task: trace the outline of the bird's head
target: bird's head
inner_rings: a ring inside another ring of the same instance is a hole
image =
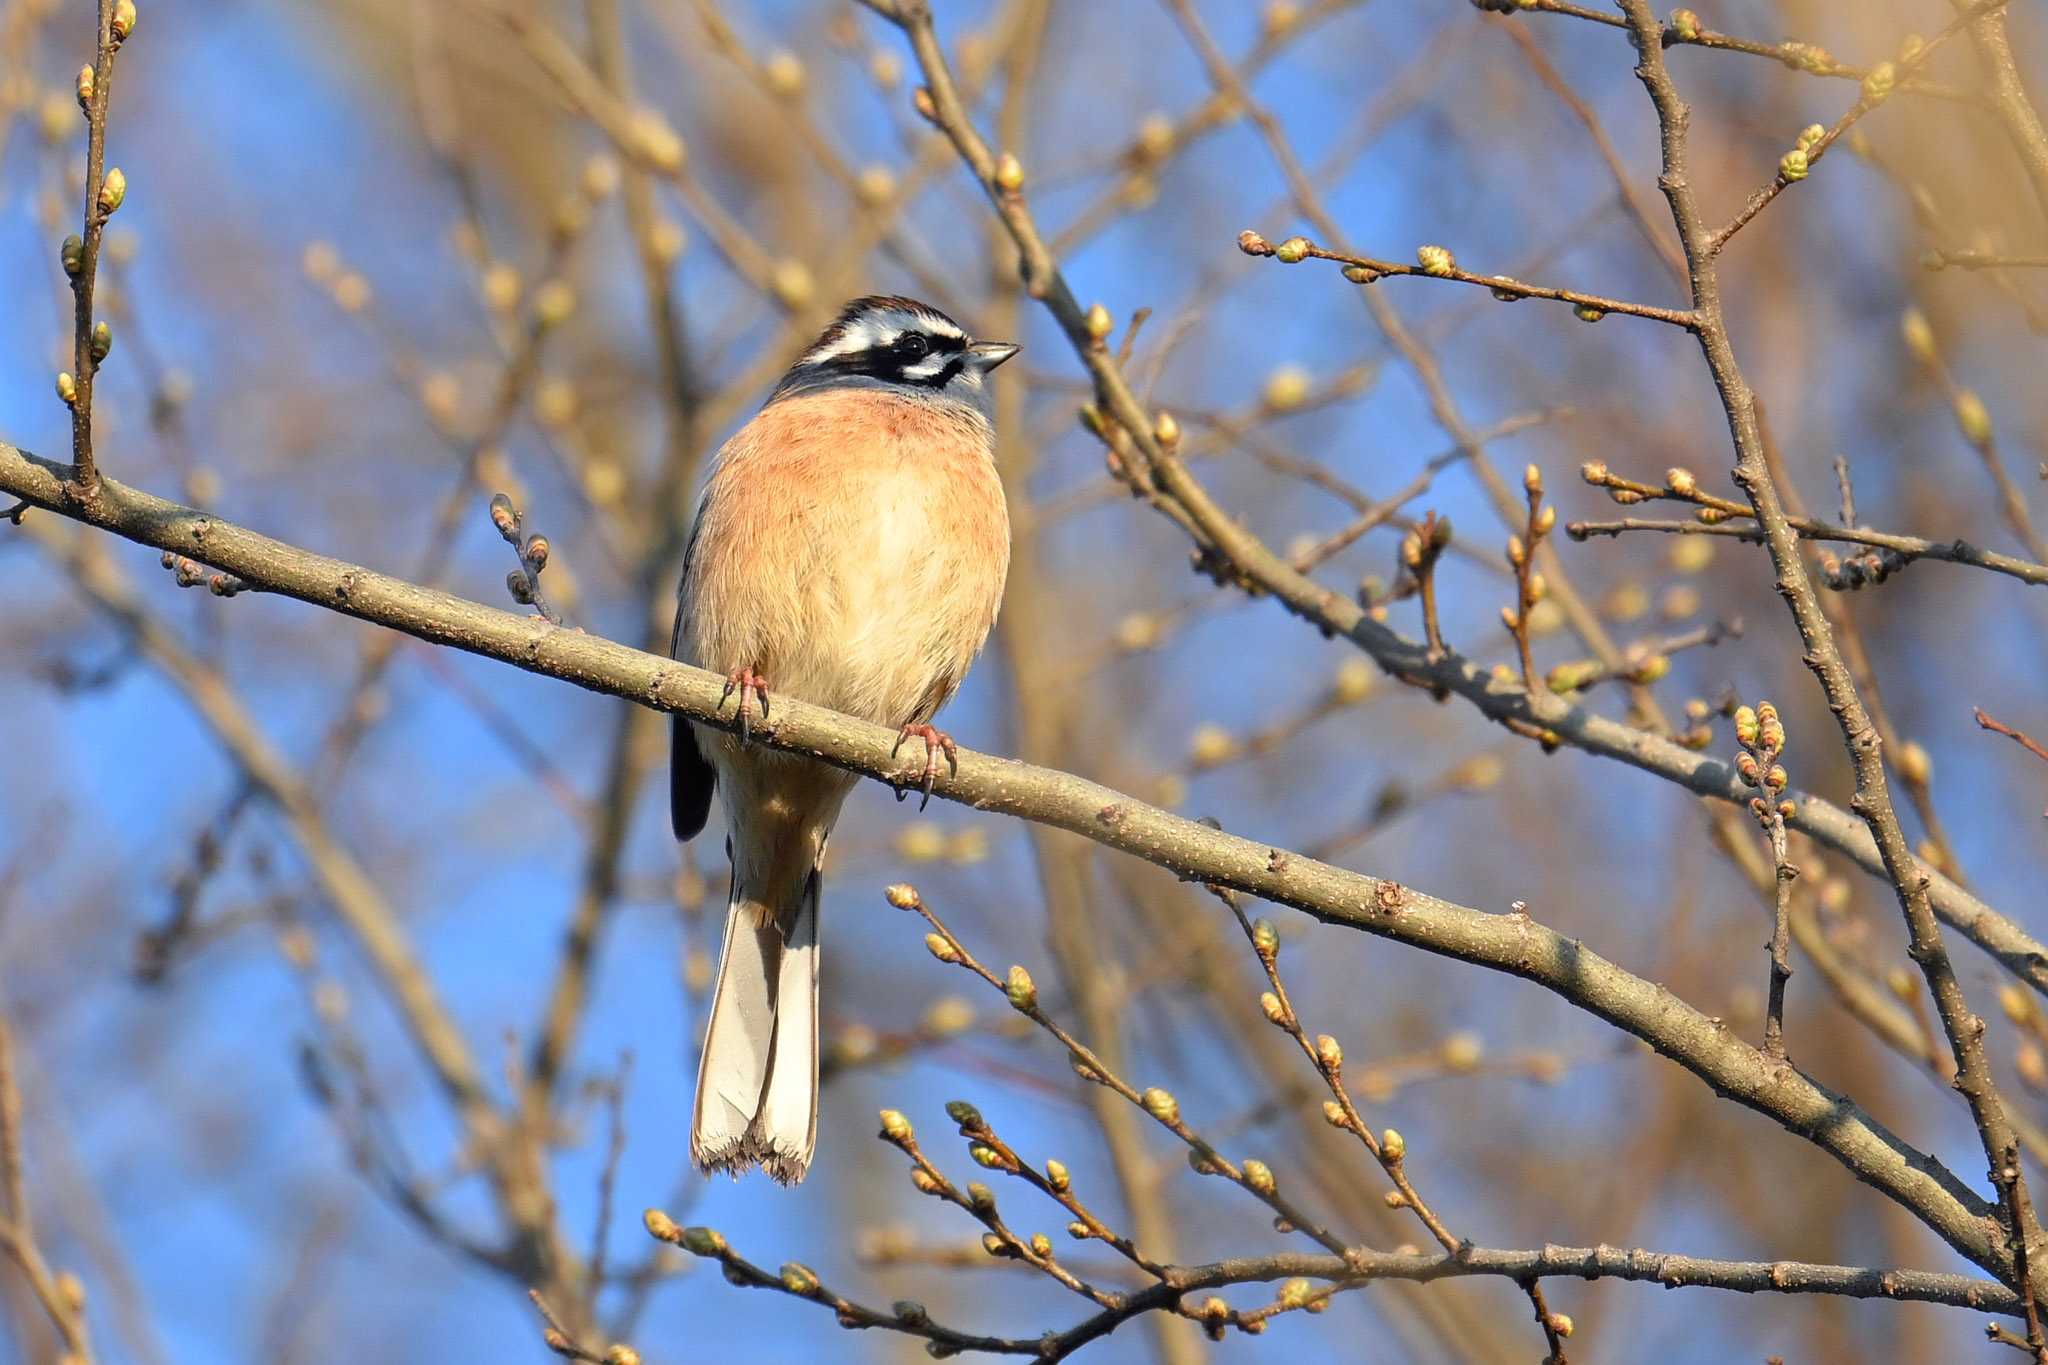
[[[778,385],[774,397],[833,387],[881,388],[916,397],[943,399],[985,406],[984,376],[1019,352],[1013,343],[975,341],[954,321],[930,305],[900,296],[869,296],[851,301],[796,362]]]

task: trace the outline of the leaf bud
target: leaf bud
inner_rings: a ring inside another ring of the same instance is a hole
[[[1176,1099],[1169,1091],[1158,1087],[1151,1087],[1144,1091],[1141,1098],[1146,1111],[1162,1122],[1170,1124],[1177,1122],[1179,1118],[1179,1107]]]
[[[1037,995],[1035,985],[1028,971],[1022,965],[1012,965],[1008,971],[1005,991],[1011,1005],[1019,1011],[1030,1011],[1037,1006]]]
[[[682,1245],[693,1254],[704,1257],[719,1256],[729,1248],[723,1236],[715,1230],[704,1226],[691,1226],[682,1231]]]
[[[118,166],[106,169],[97,198],[98,207],[103,215],[110,215],[119,209],[124,202],[127,191],[127,181],[124,173]]]
[[[1439,245],[1422,245],[1417,252],[1417,260],[1423,272],[1431,276],[1442,277],[1450,276],[1456,269],[1455,258],[1450,250]]]

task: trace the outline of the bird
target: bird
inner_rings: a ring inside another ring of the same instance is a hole
[[[724,811],[731,879],[724,942],[700,1058],[690,1148],[698,1169],[740,1176],[757,1166],[784,1186],[802,1181],[817,1146],[819,918],[825,846],[856,776],[807,758],[749,743],[757,709],[764,724],[778,695],[800,699],[898,729],[897,751],[912,739],[923,742],[922,770],[909,769],[897,796],[921,785],[928,801],[941,757],[957,765],[955,742],[930,722],[956,691],[996,622],[1007,574],[1011,529],[995,451],[989,373],[1019,352],[1015,343],[976,341],[939,309],[906,297],[879,294],[850,301],[775,385],[761,409],[724,443],[712,462],[684,558],[671,656],[727,678],[720,705],[737,696],[737,728],[672,718],[671,813],[674,835],[685,843],[703,831],[715,793]]]

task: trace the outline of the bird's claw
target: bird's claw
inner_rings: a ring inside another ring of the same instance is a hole
[[[908,740],[914,736],[923,740],[926,750],[924,763],[917,781],[898,789],[898,801],[903,800],[911,789],[921,790],[923,794],[919,809],[923,811],[927,807],[934,788],[939,766],[938,755],[944,752],[951,772],[958,774],[957,746],[949,734],[927,723],[911,723],[903,726],[891,754],[892,760]]]
[[[769,715],[769,693],[766,680],[753,668],[740,668],[728,675],[719,703],[720,709],[736,690],[739,695],[737,714],[740,738],[745,742],[751,737],[750,698],[758,700],[761,720],[766,721]]]

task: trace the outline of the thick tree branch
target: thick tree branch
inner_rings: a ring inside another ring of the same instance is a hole
[[[1850,1100],[1736,1039],[1698,1009],[1520,912],[1498,915],[1448,902],[1386,880],[1341,870],[1168,813],[1076,776],[961,749],[957,772],[941,772],[934,791],[946,799],[1068,830],[1182,875],[1296,907],[1326,923],[1351,927],[1537,983],[1652,1046],[1725,1095],[1827,1151],[1861,1179],[1908,1209],[1965,1257],[2000,1275],[2008,1267],[1990,1206],[1935,1160],[1899,1139]],[[198,559],[268,591],[650,707],[723,724],[723,678],[590,635],[501,611],[294,547],[106,479],[91,509],[66,500],[65,467],[0,444],[0,490],[136,542]],[[787,698],[778,700],[772,726],[754,729],[760,742],[886,781],[900,778],[893,731]],[[1403,642],[1410,672],[1426,669],[1418,648]]]

